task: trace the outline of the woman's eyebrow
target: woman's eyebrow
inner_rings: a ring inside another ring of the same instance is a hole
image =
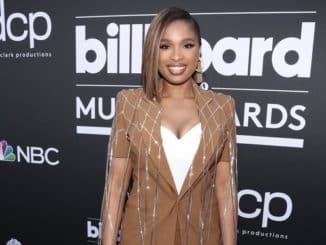
[[[185,38],[181,40],[181,42],[190,41],[195,41],[195,39],[193,38]],[[166,38],[162,38],[161,41],[162,42],[173,42],[171,40]]]

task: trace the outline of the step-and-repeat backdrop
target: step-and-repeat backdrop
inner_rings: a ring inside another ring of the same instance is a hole
[[[142,47],[148,26],[155,13],[168,6],[178,6],[186,9],[193,14],[200,24],[202,31],[202,51],[205,79],[201,87],[231,95],[236,99],[237,113],[236,121],[239,153],[239,244],[257,245],[266,244],[324,244],[325,193],[323,180],[325,175],[325,95],[326,87],[324,82],[326,33],[325,8],[322,1],[159,1],[38,1],[0,0],[0,98],[1,102],[0,131],[0,190],[1,194],[0,217],[1,222],[0,243],[12,245],[27,244],[95,244],[99,231],[99,218],[105,171],[107,145],[115,112],[115,95],[122,88],[140,87],[140,74]]]

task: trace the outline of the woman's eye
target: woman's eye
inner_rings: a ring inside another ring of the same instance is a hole
[[[188,48],[186,49],[194,47],[194,44],[190,43],[186,44],[185,43],[185,48]]]
[[[169,46],[166,44],[161,44],[160,47],[160,49],[168,49]]]

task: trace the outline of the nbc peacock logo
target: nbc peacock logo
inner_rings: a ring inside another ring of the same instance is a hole
[[[8,144],[6,140],[2,140],[1,142],[0,140],[0,161],[7,161],[12,162],[16,160],[16,156],[13,152],[13,148],[12,146]]]

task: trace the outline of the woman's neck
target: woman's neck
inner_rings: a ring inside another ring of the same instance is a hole
[[[193,84],[192,80],[190,80],[182,84],[176,85],[175,85],[163,80],[162,93],[161,92],[162,98],[165,98],[184,99],[186,98],[188,99],[190,98],[194,98],[194,95],[192,82]]]

